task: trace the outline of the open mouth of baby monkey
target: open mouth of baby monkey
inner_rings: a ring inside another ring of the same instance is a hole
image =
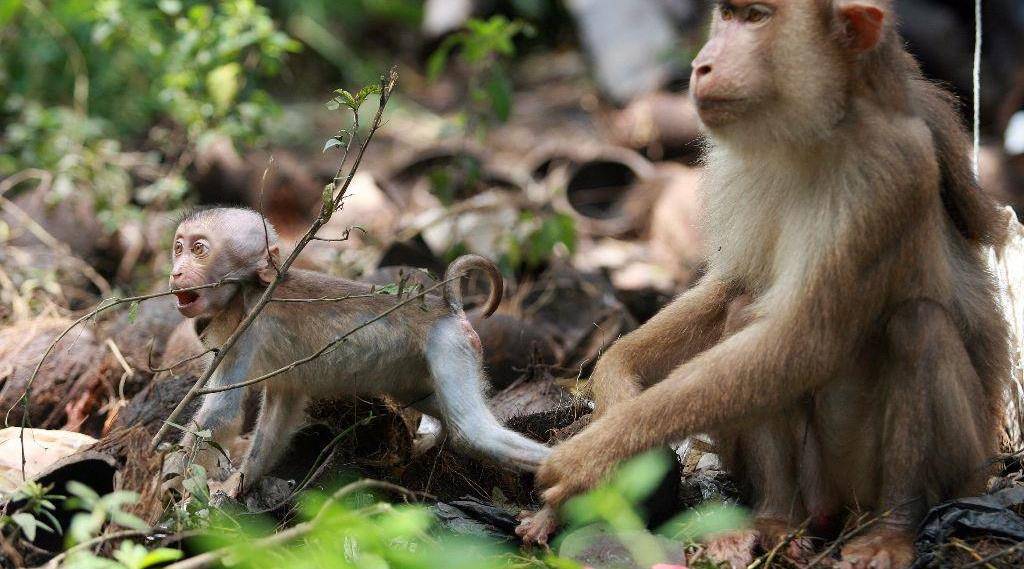
[[[199,296],[198,292],[194,291],[181,291],[174,293],[177,300],[178,308],[182,308],[191,304],[198,300]]]

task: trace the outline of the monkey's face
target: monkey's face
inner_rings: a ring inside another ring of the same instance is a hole
[[[777,7],[771,2],[750,2],[746,0],[722,0],[716,6],[709,39],[692,63],[690,87],[700,118],[708,129],[719,128],[743,119],[775,96],[774,87],[769,70],[768,52],[779,15]]]
[[[873,6],[874,0],[717,0],[709,39],[692,63],[690,91],[702,122],[713,138],[742,138],[766,142],[811,141],[827,133],[842,117],[845,111],[852,61],[877,43],[881,28],[882,11]]]
[[[176,232],[172,249],[172,269],[170,279],[171,289],[189,288],[218,282],[229,276],[233,276],[234,263],[229,262],[229,256],[222,245],[224,240],[215,240],[210,237],[210,233],[204,225],[185,222],[181,224]],[[226,284],[218,287],[179,292],[175,293],[177,307],[180,313],[187,318],[212,315],[227,304],[237,289],[234,284]]]

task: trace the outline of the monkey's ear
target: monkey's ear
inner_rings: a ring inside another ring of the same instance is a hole
[[[259,279],[264,285],[268,285],[276,278],[280,260],[279,248],[277,244],[272,244],[268,249],[268,255],[260,263],[257,269],[257,275]]]
[[[839,16],[845,26],[848,45],[852,52],[859,53],[869,51],[877,46],[882,36],[885,13],[881,8],[869,3],[849,2],[839,7]]]

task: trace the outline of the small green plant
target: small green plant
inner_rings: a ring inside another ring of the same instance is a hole
[[[193,442],[188,448],[167,443],[161,444],[161,450],[165,452],[183,453],[183,468],[181,486],[185,493],[171,505],[170,510],[173,526],[178,529],[204,529],[209,527],[212,507],[208,473],[205,467],[198,463],[197,459],[200,453],[209,450],[214,450],[230,464],[230,458],[226,450],[213,439],[212,431],[208,429],[195,431],[186,426],[170,423],[172,427],[181,431],[191,433]]]
[[[69,509],[84,510],[73,517],[67,535],[68,545],[85,544],[94,539],[102,539],[101,533],[108,527],[113,526],[144,532],[150,531],[149,525],[124,509],[138,501],[138,494],[127,491],[117,491],[101,496],[93,489],[77,481],[70,481],[66,486],[71,495],[66,504]],[[101,557],[84,548],[71,551],[63,567],[70,569],[143,569],[179,559],[184,555],[181,551],[168,548],[155,548],[151,550],[131,540],[123,540],[111,554],[111,558]]]
[[[61,495],[51,494],[52,486],[44,486],[32,480],[28,480],[19,489],[4,497],[0,502],[11,503],[22,503],[16,511],[0,515],[0,538],[7,540],[13,538],[19,533],[29,541],[34,541],[39,529],[52,533],[61,533],[61,526],[53,514],[56,509],[55,503],[64,499]]]
[[[507,61],[516,54],[514,40],[521,35],[533,36],[533,27],[521,20],[511,20],[499,15],[486,20],[472,19],[467,22],[464,30],[448,36],[429,58],[427,65],[428,78],[435,81],[444,70],[453,52],[458,61],[468,70],[467,94],[470,102],[464,118],[467,133],[475,132],[482,136],[489,122],[506,122],[511,114],[513,88],[507,69]]]
[[[571,216],[561,213],[535,214],[527,211],[520,215],[519,223],[509,235],[506,249],[499,262],[503,269],[513,271],[523,268],[529,270],[536,269],[555,255],[560,249],[567,253],[573,253],[576,245],[576,235],[575,222]]]
[[[70,495],[65,504],[68,509],[83,511],[73,516],[67,535],[68,542],[72,545],[86,541],[98,535],[108,523],[135,530],[145,531],[150,528],[143,520],[123,509],[137,502],[139,494],[129,491],[117,491],[101,496],[93,489],[77,481],[71,481],[66,485]]]

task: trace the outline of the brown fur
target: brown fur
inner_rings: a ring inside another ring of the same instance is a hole
[[[1010,369],[1007,334],[981,248],[1000,239],[996,207],[979,190],[968,166],[966,134],[955,118],[949,96],[923,79],[896,32],[886,0],[774,0],[772,18],[756,26],[743,20],[748,2],[727,3],[737,14],[727,22],[717,15],[710,41],[695,61],[691,89],[709,133],[706,186],[709,251],[708,274],[697,286],[607,351],[591,377],[600,418],[580,435],[558,447],[537,473],[550,508],[596,485],[617,462],[646,449],[701,432],[715,434],[724,461],[746,486],[759,523],[791,528],[805,518],[834,519],[857,507],[888,515],[870,531],[842,548],[846,567],[903,567],[912,560],[913,529],[928,508],[938,501],[983,490],[987,458],[996,453],[1004,384]],[[876,45],[849,34],[874,30],[863,15],[885,15]]]

